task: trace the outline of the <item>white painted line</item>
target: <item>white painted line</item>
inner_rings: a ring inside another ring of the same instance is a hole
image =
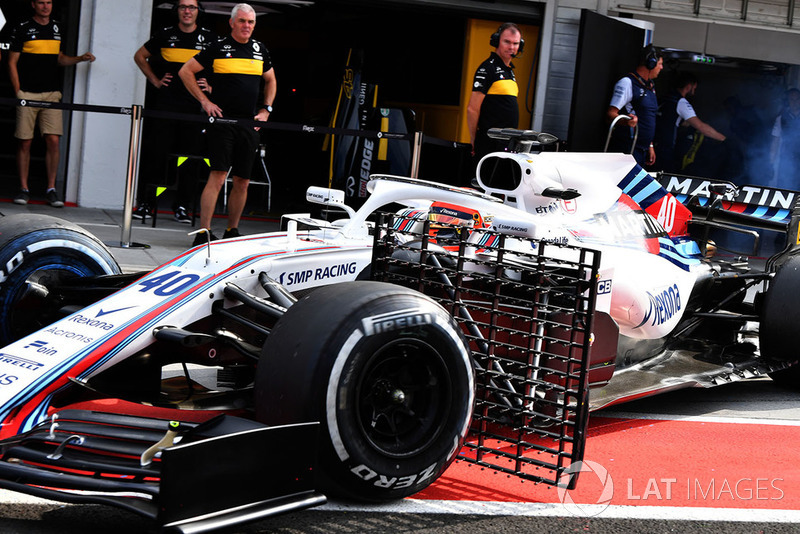
[[[315,510],[334,511],[397,513],[429,514],[490,515],[536,516],[541,517],[577,517],[560,503],[521,503],[423,500],[410,498],[396,503],[376,505],[354,504],[331,501]],[[746,509],[740,508],[684,507],[654,506],[593,505],[581,504],[581,509],[587,512],[585,517],[606,518],[676,520],[687,521],[715,521],[800,523],[800,510],[777,510],[757,508],[757,501],[753,501],[754,507]]]
[[[503,502],[426,500],[409,498],[397,502],[382,504],[347,503],[330,500],[327,504],[308,510],[381,513],[478,515],[485,516],[566,517],[578,517],[560,503],[513,503]],[[754,508],[694,507],[602,505],[581,504],[580,509],[586,513],[585,517],[604,519],[645,519],[691,521],[717,521],[775,523],[800,523],[800,510],[757,508],[758,501],[752,501]],[[0,490],[0,503],[51,506],[76,506],[71,504],[60,503],[6,490]]]
[[[800,426],[800,420],[778,419],[760,419],[737,417],[693,416],[689,416],[670,414],[650,414],[635,412],[612,412],[604,411],[602,415],[591,415],[590,419],[616,418],[625,419],[655,420],[666,421],[681,421],[713,423],[751,424],[762,425],[785,426]]]

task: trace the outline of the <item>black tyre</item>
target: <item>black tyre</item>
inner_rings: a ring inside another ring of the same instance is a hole
[[[774,382],[784,388],[795,390],[795,391],[800,390],[800,364],[795,364],[791,366],[768,374]]]
[[[800,257],[796,256],[791,258],[780,267],[771,281],[763,301],[760,315],[759,338],[761,355],[769,360],[792,361],[799,359],[800,353],[800,348],[794,335],[797,329],[796,311],[800,297]]]
[[[377,502],[402,498],[426,488],[456,457],[470,424],[474,395],[474,378],[470,353],[460,330],[446,311],[426,296],[402,287],[378,282],[358,281],[319,288],[293,305],[277,323],[264,346],[256,378],[256,413],[259,420],[271,425],[319,420],[321,427],[319,464],[316,472],[320,488],[330,495]]]
[[[70,222],[45,215],[26,214],[0,218],[0,346],[5,345],[48,324],[50,316],[44,305],[47,293],[46,288],[68,277],[114,274],[122,272],[117,263],[105,245],[88,232]]]

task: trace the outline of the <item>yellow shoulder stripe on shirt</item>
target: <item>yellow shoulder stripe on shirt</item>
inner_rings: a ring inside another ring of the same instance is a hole
[[[33,40],[27,41],[23,44],[22,52],[32,54],[49,54],[58,55],[60,51],[60,41],[56,40]]]
[[[489,89],[487,94],[492,95],[501,95],[518,96],[518,87],[516,81],[508,79],[509,80],[499,80],[494,82]]]
[[[160,51],[164,60],[171,63],[185,63],[199,52],[199,50],[178,48],[162,48]]]
[[[224,74],[235,74],[256,75],[261,76],[263,73],[263,61],[243,58],[222,58],[220,59],[215,59],[213,63],[213,72]]]

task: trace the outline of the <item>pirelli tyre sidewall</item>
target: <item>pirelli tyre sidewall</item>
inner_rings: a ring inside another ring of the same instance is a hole
[[[800,360],[800,355],[796,339],[798,302],[800,302],[800,256],[794,256],[781,265],[770,282],[762,304],[759,329],[759,341],[761,356],[769,360],[792,361]]]
[[[264,347],[256,379],[256,418],[271,425],[313,421],[322,423],[317,479],[319,487],[329,495],[378,502],[402,498],[420,491],[440,476],[459,452],[471,420],[474,397],[474,379],[470,351],[458,327],[444,309],[426,296],[392,284],[357,281],[320,288],[293,305],[272,331]]]
[[[46,317],[46,309],[34,314],[17,305],[29,289],[29,284],[37,281],[44,285],[55,277],[86,276],[121,273],[120,268],[107,247],[95,237],[75,224],[48,215],[26,214],[0,218],[0,343],[7,344],[27,333],[45,325],[36,323],[32,318]]]

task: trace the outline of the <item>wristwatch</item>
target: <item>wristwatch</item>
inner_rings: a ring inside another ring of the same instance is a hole
[[[273,111],[273,107],[270,105],[263,105],[258,109],[265,109],[268,113],[272,113]]]

